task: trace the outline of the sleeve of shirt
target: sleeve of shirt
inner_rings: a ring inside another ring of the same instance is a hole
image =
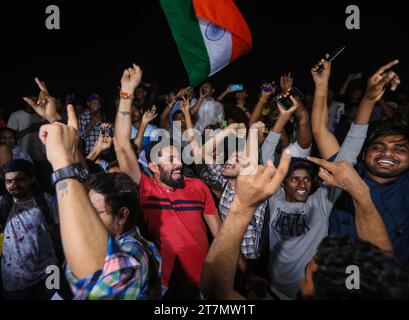
[[[108,250],[104,265],[102,269],[82,279],[77,279],[68,266],[65,274],[71,287],[75,299],[85,300],[122,299],[128,300],[137,298],[141,290],[141,286],[143,277],[143,270],[147,270],[141,264],[143,260],[138,261],[136,257],[127,252],[123,251],[111,235],[108,241]]]
[[[14,113],[12,113],[9,118],[7,125],[7,127],[17,131],[19,131],[18,123],[17,121],[16,114]]]
[[[216,215],[218,214],[218,210],[215,203],[212,195],[208,187],[202,182],[202,186],[204,197],[204,203],[205,201],[204,210],[204,214],[209,215]]]
[[[311,151],[311,144],[307,149],[303,149],[298,143],[299,142],[295,142],[290,144],[289,148],[291,151],[292,158],[293,157],[302,158],[306,158],[310,155]]]
[[[262,162],[264,166],[268,160],[273,160],[274,162],[274,155],[277,145],[278,145],[281,134],[278,134],[272,131],[270,131],[270,132],[266,138],[262,146]]]
[[[360,153],[366,137],[368,125],[358,125],[352,124],[347,136],[342,145],[338,153],[335,158],[334,162],[345,161],[355,165],[357,161],[357,158]],[[324,183],[317,192],[313,195],[316,200],[318,200],[319,212],[327,218],[331,213],[331,211],[336,201],[341,194],[343,190],[333,186],[329,186],[328,184]]]
[[[368,125],[357,125],[353,123],[352,124],[344,141],[335,159],[335,162],[340,161],[345,161],[355,165],[357,161],[357,157],[358,157],[360,153],[366,138],[368,127]]]
[[[227,179],[222,176],[223,166],[219,164],[213,164],[207,166],[208,175],[207,177],[210,181],[219,183],[223,187]]]

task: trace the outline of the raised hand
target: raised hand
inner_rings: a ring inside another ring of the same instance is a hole
[[[142,121],[145,124],[147,124],[157,117],[156,106],[152,106],[152,108],[148,110],[143,114]]]
[[[320,166],[319,177],[323,180],[330,185],[335,186],[348,192],[353,197],[362,190],[366,190],[368,187],[350,163],[342,161],[343,162],[329,162],[325,160],[317,158],[312,157],[308,157],[308,160]]]
[[[124,71],[121,81],[121,91],[130,95],[133,95],[135,90],[139,85],[141,82],[143,73],[139,66],[133,64],[133,68],[129,68]]]
[[[50,96],[47,88],[44,82],[40,81],[37,77],[35,80],[40,90],[40,92],[37,101],[35,101],[31,98],[25,97],[23,99],[27,104],[31,106],[38,115],[51,123],[57,120],[61,120],[62,118],[60,114],[58,113],[56,99]]]
[[[298,100],[288,93],[283,95],[282,95],[278,98],[284,98],[289,97],[293,104],[292,107],[287,110],[286,110],[278,104],[277,103],[277,107],[279,111],[280,117],[284,117],[289,119],[296,111],[300,106],[300,104]]]
[[[275,84],[274,80],[272,83],[264,83],[261,88],[262,88],[261,94],[261,98],[266,100],[267,101],[271,96],[275,94],[276,90],[274,86],[274,82]]]
[[[288,74],[289,75],[285,75],[280,78],[280,87],[282,92],[285,93],[289,92],[291,89],[292,88],[294,79],[292,78],[291,73],[290,71]]]
[[[291,159],[291,154],[289,150],[286,150],[282,155],[278,168],[274,167],[271,160],[267,162],[267,166],[258,166],[253,174],[249,175],[238,175],[235,196],[243,208],[254,208],[277,192],[281,185],[287,173]]]
[[[394,60],[383,66],[376,71],[368,80],[367,89],[366,88],[365,98],[374,102],[379,101],[384,94],[388,85],[390,84],[391,91],[395,91],[400,84],[400,80],[399,76],[394,71],[388,70],[399,63],[399,60]]]
[[[68,121],[68,126],[60,123],[56,123],[45,125],[40,128],[39,137],[42,143],[45,145],[47,158],[55,171],[68,165],[78,162],[77,157],[79,137],[78,126],[78,120],[73,105],[67,105]]]
[[[102,135],[102,134],[98,137],[95,148],[96,147],[100,152],[103,152],[111,148],[113,144],[113,139],[111,136],[107,135]]]
[[[181,101],[180,108],[184,115],[185,114],[186,114],[190,112],[190,100],[184,96],[183,96]]]
[[[311,72],[315,85],[320,85],[327,84],[329,80],[331,72],[331,63],[326,60],[331,56],[328,54],[325,55],[326,59],[323,59],[311,69]]]

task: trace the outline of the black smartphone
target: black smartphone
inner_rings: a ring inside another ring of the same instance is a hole
[[[277,104],[281,106],[284,110],[289,110],[293,105],[292,99],[291,101],[289,94],[288,96],[279,98],[276,99]]]
[[[329,57],[324,60],[328,60],[326,61],[330,62],[334,61],[337,56],[343,51],[344,51],[345,47],[344,45],[343,47],[337,48]],[[319,73],[323,71],[323,67],[324,67],[321,63],[317,71]]]

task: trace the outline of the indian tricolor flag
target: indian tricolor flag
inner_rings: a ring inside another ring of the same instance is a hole
[[[161,0],[161,5],[169,23],[178,48],[189,77],[191,86],[195,86],[220,70],[230,63],[251,50],[252,46],[252,36],[247,24],[233,0]]]

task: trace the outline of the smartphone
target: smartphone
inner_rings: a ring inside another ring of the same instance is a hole
[[[329,62],[330,62],[334,61],[337,56],[343,51],[344,51],[345,47],[346,46],[344,46],[335,50],[330,56],[331,57],[324,59],[327,60]],[[324,66],[322,65],[320,65],[317,71],[319,73],[323,71]]]
[[[293,105],[292,99],[291,101],[289,94],[288,96],[275,99],[276,103],[281,106],[284,110],[289,110]]]
[[[243,91],[244,89],[244,88],[243,84],[234,84],[230,86],[231,91],[235,92],[239,91]]]

